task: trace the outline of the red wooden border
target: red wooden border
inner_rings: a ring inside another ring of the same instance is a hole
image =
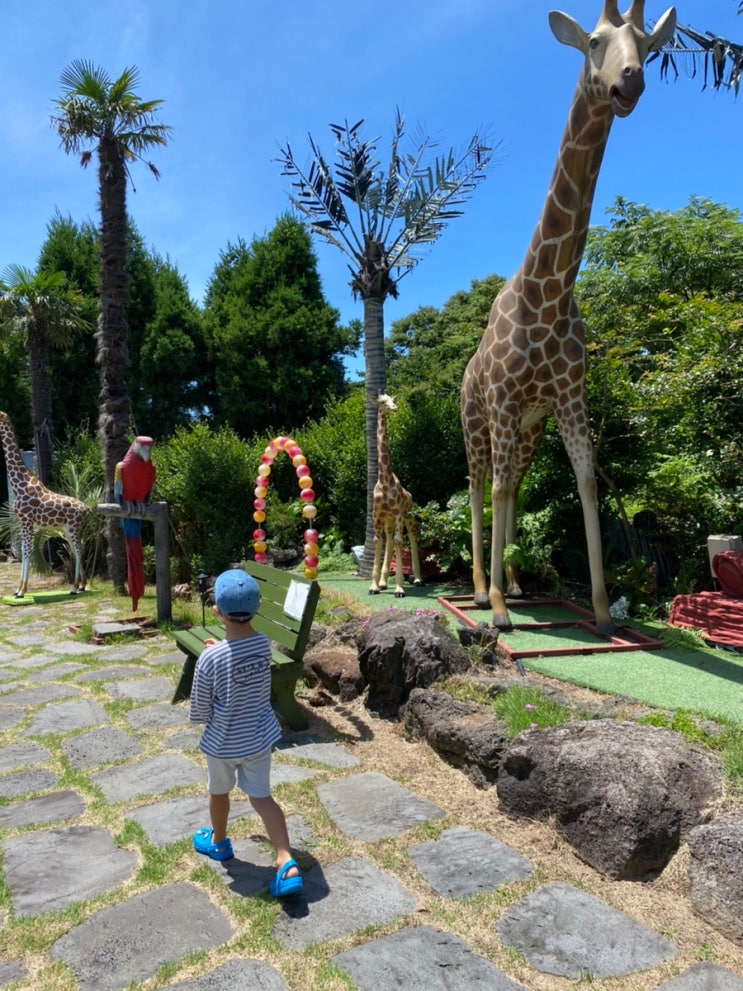
[[[662,642],[628,627],[621,627],[611,636],[600,633],[596,628],[593,613],[567,600],[551,597],[507,599],[514,606],[521,604],[532,606],[558,606],[575,613],[580,618],[578,622],[566,621],[556,621],[513,623],[512,630],[529,630],[568,629],[577,626],[597,637],[600,642],[594,645],[584,645],[573,647],[520,649],[509,646],[504,639],[508,631],[501,632],[498,638],[498,646],[502,648],[511,660],[535,657],[586,655],[596,653],[616,653],[637,650],[650,650],[663,648]],[[451,612],[464,624],[473,627],[477,625],[466,613],[480,608],[475,605],[472,596],[441,596],[437,601],[444,608]]]

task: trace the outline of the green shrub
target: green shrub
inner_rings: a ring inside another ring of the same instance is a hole
[[[216,575],[231,563],[245,558],[252,539],[254,524],[252,518],[255,480],[258,461],[255,452],[230,429],[222,429],[215,433],[205,424],[198,424],[189,429],[180,428],[168,442],[159,445],[153,455],[157,470],[156,492],[158,497],[168,502],[170,515],[175,528],[178,550],[190,563],[192,574],[196,567]]]

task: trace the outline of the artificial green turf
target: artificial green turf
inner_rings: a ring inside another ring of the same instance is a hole
[[[743,654],[711,648],[664,647],[653,651],[639,649],[620,652],[523,658],[523,664],[528,670],[612,695],[625,695],[654,707],[689,710],[743,722]],[[510,617],[515,624],[576,619],[575,626],[550,630],[512,630],[502,633],[500,638],[511,651],[586,647],[607,642],[578,626],[579,616],[560,606],[534,606],[527,602],[509,603]],[[438,598],[464,595],[462,586],[439,582],[416,587],[406,583],[406,598],[394,599],[394,586],[379,595],[368,596],[368,580],[344,574],[319,575],[321,586],[350,595],[374,610],[389,608],[422,609],[441,609]],[[467,618],[474,623],[491,622],[490,610],[466,609]],[[660,640],[664,624],[633,624],[646,635]]]

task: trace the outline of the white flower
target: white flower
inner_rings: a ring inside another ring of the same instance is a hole
[[[625,596],[621,596],[618,600],[609,607],[609,612],[612,619],[616,620],[629,619],[629,601]]]

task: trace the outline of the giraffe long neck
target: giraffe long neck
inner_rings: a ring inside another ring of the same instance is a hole
[[[0,420],[0,441],[2,445],[8,473],[12,478],[21,479],[32,475],[24,462],[9,420],[3,416]]]
[[[575,91],[543,210],[534,232],[522,269],[524,275],[541,280],[554,278],[560,281],[563,292],[571,293],[582,260],[596,185],[611,126],[614,116],[608,104],[591,101],[582,75]]]
[[[378,477],[378,480],[383,481],[388,480],[391,476],[391,465],[386,434],[386,412],[382,407],[378,410],[377,433]]]

